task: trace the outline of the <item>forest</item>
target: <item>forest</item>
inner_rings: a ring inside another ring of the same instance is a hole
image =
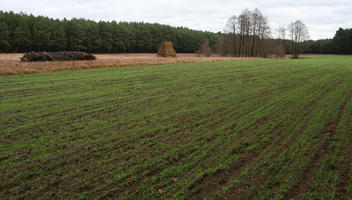
[[[96,22],[91,20],[74,18],[69,20],[67,19],[59,20],[41,16],[35,16],[22,13],[6,12],[0,11],[0,52],[5,52],[12,53],[17,52],[40,51],[87,51],[93,53],[156,53],[161,42],[166,41],[172,41],[174,45],[175,50],[180,53],[194,53],[205,41],[209,41],[210,48],[215,49],[217,39],[219,34],[217,33],[193,30],[183,27],[173,27],[166,25],[145,23],[129,22],[118,22],[114,21],[108,22],[102,21]]]
[[[294,35],[290,30],[297,21],[290,24],[287,29],[282,27],[277,33],[278,37],[274,38],[271,30],[268,24],[268,18],[262,15],[259,10],[250,11],[246,9],[238,16],[231,16],[226,25],[224,32],[212,33],[214,32],[193,30],[185,27],[174,27],[167,25],[155,24],[140,22],[119,22],[113,21],[109,22],[101,21],[98,22],[82,18],[64,19],[60,20],[42,16],[34,16],[31,14],[8,12],[0,11],[0,53],[7,53],[41,51],[47,51],[51,52],[60,51],[82,51],[94,53],[156,53],[161,42],[166,41],[172,41],[175,49],[179,53],[193,53],[204,48],[209,48],[214,52],[227,56],[255,57],[258,56],[264,57],[270,54],[274,54],[278,55],[302,53],[335,54],[352,54],[352,29],[346,29],[340,28],[336,33],[333,39],[309,40],[305,37],[299,41],[294,41],[294,38],[285,38],[285,33],[288,32],[290,36]]]
[[[339,28],[336,33],[333,39],[325,39],[317,40],[315,41],[311,40],[304,42],[303,46],[305,47],[304,49],[304,53],[309,53],[330,54],[352,54],[352,29],[347,29]]]

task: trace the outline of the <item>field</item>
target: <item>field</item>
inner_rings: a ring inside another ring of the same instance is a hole
[[[152,65],[172,63],[193,62],[217,61],[232,60],[239,60],[260,59],[258,58],[251,58],[217,57],[219,56],[206,57],[196,54],[177,54],[177,58],[168,58],[158,57],[157,54],[148,53],[112,54],[95,54],[97,60],[91,61],[76,61],[54,62],[39,62],[35,63],[25,62],[20,62],[20,58],[24,55],[20,53],[15,54],[0,54],[0,75],[20,74],[37,73],[47,73],[63,71],[82,69],[100,68],[104,68],[112,66],[116,67],[117,66],[124,67],[122,66],[143,65]]]
[[[324,56],[320,57],[305,57],[295,60],[247,60],[168,64],[162,65],[68,71],[48,74],[33,74],[0,76],[0,199],[205,199],[352,199],[352,56]]]

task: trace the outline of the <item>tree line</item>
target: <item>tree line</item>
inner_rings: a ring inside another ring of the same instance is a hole
[[[217,52],[223,56],[254,57],[265,57],[273,55],[280,56],[284,56],[287,54],[291,54],[291,58],[298,58],[299,53],[344,54],[352,54],[352,29],[344,29],[340,28],[336,33],[333,39],[309,40],[309,36],[308,29],[304,23],[300,20],[289,23],[287,27],[281,26],[276,30],[277,38],[272,37],[272,32],[269,26],[268,18],[264,16],[258,9],[252,10],[245,9],[239,16],[234,15],[230,17],[227,23],[223,34],[220,35],[217,47]]]
[[[252,10],[245,9],[240,15],[234,15],[229,18],[223,33],[217,33],[193,30],[183,27],[173,27],[156,23],[118,22],[114,21],[108,22],[74,18],[61,20],[40,16],[29,15],[22,13],[6,12],[0,11],[0,52],[5,52],[56,51],[82,51],[94,53],[156,53],[161,43],[165,41],[173,42],[175,50],[179,53],[190,53],[199,52],[208,55],[215,52],[223,56],[252,57],[275,55],[283,56],[287,53],[291,54],[293,58],[297,57],[299,52],[308,53],[352,54],[352,29],[339,29],[333,39],[313,40],[308,40],[308,30],[302,21],[298,20],[289,24],[286,28],[281,26],[276,30],[277,38],[273,38],[268,19],[258,9]]]
[[[272,33],[269,25],[268,18],[264,16],[258,9],[253,10],[253,11],[246,9],[238,16],[234,15],[230,17],[225,28],[224,34],[221,35],[217,45],[218,53],[224,56],[245,57],[265,57],[273,55],[278,56],[285,56],[288,52],[292,54],[292,58],[298,58],[298,54],[300,51],[300,44],[308,38],[308,30],[302,21],[298,20],[289,24],[286,32],[286,28],[280,27],[278,31],[278,38],[276,39],[272,38]],[[290,37],[289,41],[285,38],[288,31]]]
[[[6,12],[0,11],[0,52],[19,52],[42,51],[82,51],[94,53],[156,53],[161,42],[165,41],[169,41],[173,42],[175,50],[179,53],[192,53],[199,49],[206,40],[209,44],[210,48],[215,49],[218,38],[220,33],[193,30],[183,27],[173,27],[156,23],[118,22],[114,21],[108,22],[102,21],[96,22],[91,20],[74,18],[69,20],[67,19],[60,20],[46,17],[29,15],[22,13]]]
[[[304,53],[308,53],[327,54],[352,54],[352,29],[347,29],[339,28],[339,30],[337,30],[333,39],[323,39],[314,41],[312,40],[306,41],[302,44]]]

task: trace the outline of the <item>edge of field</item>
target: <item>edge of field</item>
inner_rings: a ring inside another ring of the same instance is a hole
[[[265,58],[241,57],[216,57],[218,56],[205,57],[195,54],[178,54],[178,57],[174,58],[167,58],[157,57],[156,54],[96,54],[97,60],[91,61],[72,61],[50,62],[20,62],[20,57],[24,54],[0,54],[0,75],[14,75],[36,73],[51,73],[63,71],[69,71],[83,69],[103,68],[112,67],[120,67],[148,65],[156,65],[178,63],[223,61],[244,60],[254,60],[263,59]]]

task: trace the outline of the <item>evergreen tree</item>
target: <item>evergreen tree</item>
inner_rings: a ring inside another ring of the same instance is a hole
[[[7,52],[9,51],[11,47],[9,41],[9,33],[7,24],[3,23],[5,22],[0,22],[0,52]]]
[[[55,22],[53,26],[53,31],[51,32],[50,41],[52,41],[50,47],[50,51],[62,51],[66,50],[67,43],[65,30],[64,27],[63,22],[62,24],[59,20],[55,20]]]
[[[113,29],[113,33],[112,37],[113,41],[113,52],[122,53],[127,52],[128,46],[128,39],[127,41],[128,35],[127,28],[124,26],[120,24],[117,24],[114,20],[112,23]]]
[[[83,27],[81,23],[82,20],[81,20],[74,18],[67,24],[67,33],[68,49],[72,51],[83,51],[87,50],[86,45],[85,47],[83,43],[85,33],[84,35]]]
[[[24,52],[30,50],[32,45],[31,36],[30,30],[27,24],[22,19],[17,28],[14,30],[12,40],[11,38],[12,44],[12,50],[15,52]]]
[[[113,46],[112,47],[113,41],[113,27],[111,23],[103,22],[99,22],[99,27],[100,37],[102,42],[101,43],[100,50],[101,52],[105,52],[109,53],[112,52]]]
[[[49,47],[55,42],[51,41],[50,40],[50,33],[53,32],[50,25],[45,18],[41,18],[35,22],[32,28],[32,48],[36,51],[47,51],[51,48]]]
[[[86,35],[85,34],[84,46],[86,46],[89,51],[91,52],[98,53],[102,44],[102,40],[101,40],[99,31],[99,27],[97,23],[93,21],[88,21],[85,26],[85,30],[84,31]]]
[[[334,38],[333,39],[334,47],[335,45],[337,53],[344,54],[352,54],[352,29],[344,29],[340,28],[336,33]]]
[[[40,16],[27,15],[22,13],[16,14],[12,12],[6,12],[0,11],[0,37],[2,37],[0,51],[4,52],[44,51],[60,51],[64,50],[75,51],[88,51],[96,53],[130,53],[139,52],[148,53],[157,52],[160,44],[165,41],[172,41],[178,53],[191,53],[199,49],[204,41],[208,40],[211,48],[215,48],[217,39],[219,35],[215,33],[191,30],[183,27],[173,27],[166,25],[130,22],[132,23],[122,22],[118,23],[114,21],[110,22],[98,22],[82,19],[61,20]]]

